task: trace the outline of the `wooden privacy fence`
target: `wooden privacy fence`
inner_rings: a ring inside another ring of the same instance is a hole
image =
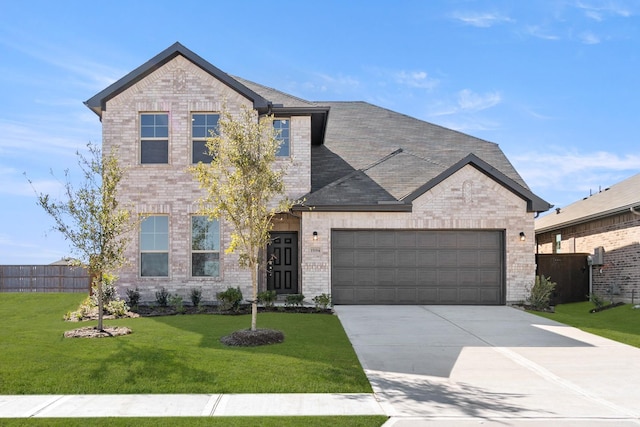
[[[79,267],[75,267],[64,265],[0,265],[0,292],[89,292],[89,275],[86,269]]]

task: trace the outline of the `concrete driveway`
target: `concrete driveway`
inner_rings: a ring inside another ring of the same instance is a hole
[[[614,342],[510,307],[497,306],[336,306],[335,309],[383,408],[392,418],[386,426],[452,426],[479,425],[597,425],[640,426],[640,349]]]

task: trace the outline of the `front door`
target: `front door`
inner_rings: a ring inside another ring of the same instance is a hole
[[[267,248],[267,290],[275,290],[277,294],[294,294],[298,293],[298,268],[297,261],[298,257],[297,250],[298,245],[297,238],[297,232],[271,232],[271,242]]]

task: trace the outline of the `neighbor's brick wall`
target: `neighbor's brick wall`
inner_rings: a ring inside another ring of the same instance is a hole
[[[640,217],[629,212],[624,212],[613,216],[561,229],[557,231],[542,233],[537,236],[538,253],[553,253],[555,235],[560,233],[562,237],[561,248],[561,253],[593,253],[595,248],[601,246],[605,248],[604,266],[593,266],[592,275],[594,293],[607,297],[613,284],[620,293],[616,298],[629,301],[635,289],[636,297],[640,297]]]
[[[330,293],[331,255],[331,228],[348,229],[382,228],[397,229],[482,229],[505,230],[506,262],[506,303],[518,302],[526,298],[526,288],[533,284],[535,270],[533,213],[526,213],[526,202],[471,166],[468,165],[414,201],[414,208],[412,213],[306,212],[302,212],[302,292],[309,298],[324,293]],[[318,231],[320,238],[315,243],[311,239],[312,231]],[[519,234],[522,230],[528,237],[525,242],[520,241]]]
[[[140,278],[139,273],[139,233],[134,232],[127,253],[130,264],[119,272],[119,291],[123,296],[127,288],[139,287],[143,301],[153,301],[156,290],[163,286],[171,293],[177,293],[187,300],[191,288],[202,287],[204,300],[213,300],[217,292],[229,286],[240,286],[246,296],[250,295],[250,276],[248,271],[237,268],[237,255],[223,253],[230,241],[229,229],[221,223],[221,276],[216,279],[191,278],[190,273],[190,216],[198,211],[197,200],[204,195],[187,169],[191,164],[191,114],[195,112],[220,112],[224,105],[233,115],[238,116],[242,106],[252,108],[252,103],[227,86],[182,57],[178,56],[143,80],[108,101],[102,118],[103,132],[103,149],[105,153],[117,146],[121,166],[128,171],[119,189],[119,197],[124,204],[130,203],[137,214],[165,214],[169,216],[170,237],[169,278]],[[169,116],[169,165],[140,165],[139,116],[140,112],[167,112]],[[293,117],[292,122],[292,153],[296,162],[289,168],[286,182],[288,195],[294,199],[308,192],[310,185],[310,117]]]

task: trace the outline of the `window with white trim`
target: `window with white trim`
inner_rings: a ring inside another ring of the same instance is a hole
[[[218,126],[219,114],[205,113],[194,113],[192,116],[192,163],[196,164],[200,162],[205,163],[211,163],[214,157],[210,155],[206,143],[207,139],[218,134]]]
[[[276,132],[276,137],[281,143],[280,147],[276,153],[276,156],[282,157],[286,157],[290,156],[290,119],[273,119],[273,126]]]
[[[142,222],[140,228],[140,275],[143,277],[167,277],[169,269],[169,225],[168,216],[164,215],[158,215],[145,218]]]
[[[191,264],[192,276],[197,277],[219,277],[220,239],[220,232],[219,221],[215,219],[210,219],[206,216],[192,216],[191,221],[192,236],[191,241]]]
[[[169,130],[167,113],[145,113],[140,115],[140,158],[142,164],[168,164],[168,140]]]

